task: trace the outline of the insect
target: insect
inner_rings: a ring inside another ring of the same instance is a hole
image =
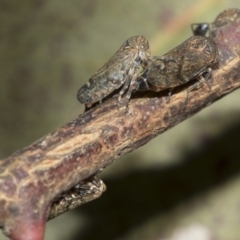
[[[187,89],[187,93],[196,88],[199,84],[199,82],[205,81],[208,85],[207,80],[211,74],[212,66],[217,65],[218,59],[218,51],[216,46],[214,42],[209,38],[202,36],[192,36],[181,44],[170,51],[161,57],[152,57],[152,62],[146,69],[142,76],[137,80],[139,85],[143,88],[137,90],[144,90],[161,91],[165,89],[171,89],[175,87],[179,86],[188,82],[194,78],[197,78],[198,82],[195,83]],[[145,85],[145,90],[142,86],[143,80]]]
[[[191,24],[191,28],[194,35],[197,36],[206,36],[206,34],[209,29],[209,23],[194,23],[196,24]]]
[[[64,193],[63,193],[54,201],[49,210],[48,216],[48,220],[52,219],[65,212],[81,205],[88,202],[100,197],[105,190],[106,192],[106,186],[100,178],[96,175],[94,175],[78,184],[71,189]]]
[[[196,35],[206,36],[207,32],[209,32],[209,37],[214,37],[214,31],[226,25],[231,23],[236,22],[236,20],[240,19],[240,11],[239,9],[231,8],[232,9],[228,9],[219,14],[213,23],[200,23],[192,24],[191,26],[193,34]]]
[[[82,103],[87,107],[91,107],[95,103],[100,101],[107,96],[117,89],[122,88],[119,93],[118,104],[120,104],[122,96],[126,92],[126,97],[127,103],[131,96],[132,91],[136,90],[138,87],[136,80],[138,75],[138,71],[140,66],[144,68],[147,66],[150,55],[150,50],[148,42],[146,38],[142,36],[134,36],[125,41],[124,43],[118,51],[114,54],[110,60],[106,63],[89,79],[87,83],[82,86],[78,91],[77,96],[78,101]]]

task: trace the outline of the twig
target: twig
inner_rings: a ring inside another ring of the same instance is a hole
[[[218,29],[214,40],[220,52],[220,64],[219,69],[213,72],[210,80],[211,92],[206,85],[190,93],[186,102],[186,90],[187,86],[177,89],[169,104],[167,93],[136,93],[130,102],[128,111],[123,107],[118,110],[116,98],[111,99],[83,114],[69,123],[44,137],[0,162],[0,223],[6,235],[15,240],[39,240],[43,239],[45,224],[48,216],[49,208],[54,200],[62,193],[70,189],[83,180],[93,175],[122,156],[145,144],[153,138],[181,122],[240,86],[240,76],[239,72],[240,66],[239,56],[240,50],[240,22],[238,21]]]

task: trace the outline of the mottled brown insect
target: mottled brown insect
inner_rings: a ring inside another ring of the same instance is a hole
[[[212,66],[217,65],[218,59],[218,51],[216,46],[214,42],[209,38],[201,36],[192,36],[181,44],[161,57],[153,57],[152,60],[153,61],[148,67],[143,74],[142,77],[137,80],[139,84],[143,85],[142,83],[144,80],[146,89],[145,90],[160,91],[166,89],[171,89],[175,87],[179,86],[188,82],[194,78],[197,78],[199,81],[188,88],[188,92],[192,90],[198,86],[200,81],[206,81],[210,75]],[[137,89],[139,90],[144,90],[144,89]]]
[[[106,186],[103,182],[98,176],[94,175],[94,176],[87,179],[83,181],[68,191],[62,194],[54,201],[49,210],[48,219],[48,220],[52,219],[65,212],[75,208],[83,204],[93,200],[100,197],[105,190],[106,190]]]
[[[214,37],[214,30],[222,27],[232,23],[239,19],[240,19],[240,11],[239,9],[231,8],[233,9],[228,9],[219,14],[213,23],[196,23],[191,25],[192,31],[194,35],[197,35],[206,36],[207,32],[209,33],[209,37]]]
[[[121,47],[113,56],[110,60],[106,63],[89,79],[87,83],[80,88],[77,94],[77,99],[88,107],[90,107],[95,103],[101,100],[106,97],[113,92],[113,91],[122,87],[119,93],[118,103],[120,103],[122,97],[127,90],[126,97],[127,102],[130,99],[132,91],[138,88],[137,82],[135,81],[138,75],[138,70],[141,65],[144,69],[147,65],[150,55],[150,51],[148,42],[145,37],[141,36],[134,36],[125,41]]]

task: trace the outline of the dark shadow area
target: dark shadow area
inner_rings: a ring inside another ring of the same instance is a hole
[[[178,204],[187,200],[194,196],[217,186],[240,173],[240,163],[239,159],[240,153],[240,126],[236,126],[220,137],[213,142],[206,139],[206,148],[200,152],[189,153],[184,162],[176,166],[162,169],[157,169],[134,172],[121,178],[109,179],[103,179],[107,186],[108,190],[100,199],[76,209],[74,213],[88,215],[90,224],[83,231],[77,233],[70,239],[82,239],[86,240],[99,239],[113,239],[124,234],[127,231],[138,226],[153,217],[169,210]]]

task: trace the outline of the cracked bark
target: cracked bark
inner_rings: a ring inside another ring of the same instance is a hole
[[[115,97],[81,115],[76,119],[68,123],[64,126],[49,134],[25,148],[16,152],[0,162],[0,225],[3,229],[5,234],[12,239],[34,239],[38,240],[43,239],[45,225],[49,207],[55,198],[63,192],[68,190],[83,180],[109,165],[122,156],[145,144],[153,138],[203,109],[240,86],[240,77],[239,73],[240,65],[239,57],[240,49],[240,21],[236,20],[230,24],[218,27],[212,31],[214,34],[213,38],[218,48],[220,56],[219,69],[213,71],[210,80],[211,92],[205,84],[196,90],[189,93],[188,101],[185,101],[187,84],[177,89],[168,104],[168,92],[149,93],[135,93],[126,113],[125,107],[118,109]]]

